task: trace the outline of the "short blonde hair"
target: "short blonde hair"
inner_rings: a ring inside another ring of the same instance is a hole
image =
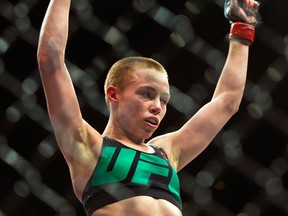
[[[151,58],[144,57],[138,56],[133,56],[131,57],[126,57],[122,59],[121,59],[114,63],[108,72],[105,82],[104,87],[105,97],[106,103],[108,106],[108,101],[106,93],[108,86],[112,85],[122,90],[124,89],[126,85],[130,80],[131,75],[135,69],[140,68],[152,68],[167,75],[167,79],[168,77],[167,73],[164,67],[157,61]]]

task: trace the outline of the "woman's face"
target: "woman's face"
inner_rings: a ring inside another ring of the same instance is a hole
[[[136,69],[129,79],[131,79],[122,91],[119,91],[117,99],[117,123],[124,135],[128,136],[136,140],[144,140],[150,137],[158,127],[166,113],[166,109],[170,96],[168,79],[166,74],[150,68],[146,68],[142,69]]]

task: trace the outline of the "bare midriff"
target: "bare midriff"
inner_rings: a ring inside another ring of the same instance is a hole
[[[182,216],[181,212],[176,206],[169,202],[165,200],[161,199],[155,199],[151,197],[145,196],[138,196],[136,197],[135,197],[119,201],[115,203],[105,206],[100,209],[96,210],[92,215],[93,216],[135,216],[135,215],[140,216]]]

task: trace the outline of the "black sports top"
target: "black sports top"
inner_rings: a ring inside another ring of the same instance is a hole
[[[182,202],[180,196],[180,186],[178,176],[176,172],[171,166],[164,151],[160,147],[152,146],[155,152],[150,154],[132,149],[115,140],[105,137],[104,136],[102,151],[99,160],[95,169],[83,192],[82,201],[85,211],[89,216],[98,209],[121,200],[137,196],[144,195],[150,196],[159,199],[164,199],[172,203],[182,211]]]

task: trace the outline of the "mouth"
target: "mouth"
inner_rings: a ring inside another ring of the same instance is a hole
[[[150,117],[146,119],[145,118],[145,122],[149,124],[151,126],[155,128],[159,125],[159,121],[158,118],[154,117]]]

